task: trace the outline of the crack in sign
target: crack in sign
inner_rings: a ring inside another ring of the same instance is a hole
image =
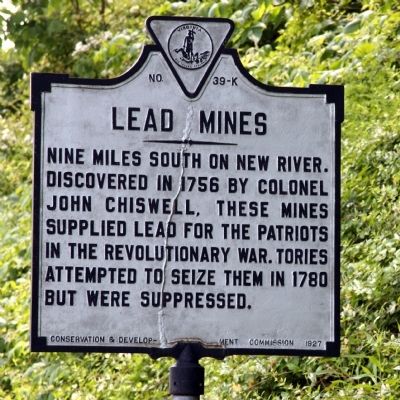
[[[177,201],[182,189],[182,179],[185,172],[184,159],[183,155],[190,146],[191,140],[190,136],[192,131],[193,114],[194,116],[193,106],[190,104],[187,109],[185,127],[183,131],[182,144],[180,149],[181,161],[179,181],[177,191],[173,199],[171,211],[166,222],[166,232],[169,232],[169,226],[172,220],[176,206]],[[161,299],[158,314],[158,321],[159,341],[162,348],[167,347],[168,341],[166,336],[165,319],[166,314],[163,305],[163,298],[166,282],[167,258],[166,256],[169,237],[167,233],[164,242],[164,247],[165,249],[162,269],[163,275],[161,289]]]

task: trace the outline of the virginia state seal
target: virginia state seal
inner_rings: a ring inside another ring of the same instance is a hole
[[[187,23],[179,26],[172,33],[168,42],[168,50],[171,57],[176,64],[185,69],[198,69],[203,67],[211,58],[213,51],[213,45],[212,40],[208,32],[202,27],[196,24]]]

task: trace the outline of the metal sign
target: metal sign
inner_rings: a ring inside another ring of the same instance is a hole
[[[339,350],[339,135],[343,114],[343,87],[312,84],[309,88],[287,88],[266,86],[255,80],[245,71],[235,50],[223,47],[233,30],[233,22],[224,19],[150,17],[146,25],[156,45],[145,46],[139,61],[121,77],[104,80],[70,78],[65,75],[32,73],[32,108],[35,112],[34,210],[32,325],[31,346],[33,351],[79,351],[144,352],[156,356],[174,355],[183,343],[201,343],[201,355],[219,357],[232,354],[338,355]]]

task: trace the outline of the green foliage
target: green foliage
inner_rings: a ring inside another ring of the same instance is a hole
[[[400,13],[397,0],[306,0],[296,1],[260,0],[186,1],[71,1],[49,0],[31,1],[13,0],[16,11],[0,13],[0,38],[13,40],[15,48],[0,51],[0,241],[0,399],[166,399],[169,360],[152,361],[146,356],[98,354],[32,354],[29,350],[31,192],[31,118],[28,106],[28,72],[33,71],[65,72],[86,77],[107,77],[119,75],[135,61],[148,38],[143,28],[148,15],[188,15],[232,18],[237,26],[229,45],[238,49],[244,64],[256,78],[269,84],[303,86],[313,83],[337,83],[346,85],[346,118],[343,126],[342,157],[342,356],[337,359],[282,357],[231,357],[222,362],[209,359],[201,360],[206,368],[206,399],[383,399],[394,400],[400,398],[400,233],[400,134],[399,130],[400,110]]]

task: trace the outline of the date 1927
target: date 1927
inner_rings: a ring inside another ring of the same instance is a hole
[[[315,347],[313,348],[320,347],[322,343],[322,341],[321,340],[306,340],[305,343],[307,347]]]

